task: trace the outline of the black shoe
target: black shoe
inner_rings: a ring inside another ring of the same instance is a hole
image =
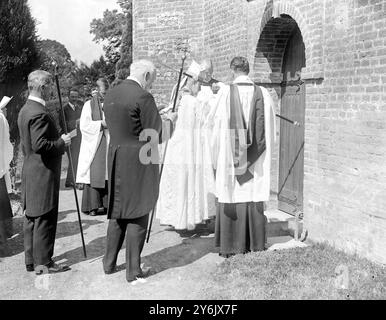
[[[47,266],[46,266],[48,273],[58,273],[65,272],[71,270],[71,269],[69,266],[65,265],[59,265],[54,262],[52,262]],[[44,274],[44,268],[37,268],[36,271],[36,275],[40,275]]]
[[[29,272],[34,272],[34,265],[33,264],[29,264],[27,265],[26,266],[26,271]]]
[[[98,211],[96,210],[94,210],[90,212],[89,215],[92,216],[97,216],[98,215]]]
[[[107,213],[107,208],[102,207],[98,209],[97,212],[98,215],[106,215]]]
[[[104,273],[107,275],[111,275],[117,272],[117,268],[115,267],[109,270],[104,270]]]

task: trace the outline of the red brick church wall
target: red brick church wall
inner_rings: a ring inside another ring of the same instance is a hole
[[[247,56],[252,65],[252,77],[257,81],[280,83],[282,58],[290,30],[294,25],[278,18],[284,14],[294,19],[302,34],[306,50],[306,67],[301,74],[306,83],[306,122],[305,143],[304,212],[305,225],[311,238],[320,241],[327,241],[339,248],[362,255],[376,261],[386,263],[386,144],[386,0],[250,0],[173,1],[169,0],[134,0],[134,58],[162,56],[162,50],[167,52],[166,63],[178,68],[180,58],[173,50],[173,41],[180,37],[192,38],[195,49],[192,56],[196,60],[208,55],[213,59],[215,67],[215,77],[223,80],[227,79],[230,60],[236,55]],[[165,103],[178,76],[161,66],[155,92],[159,103]],[[272,177],[273,191],[277,191],[278,164],[278,149],[276,149]],[[270,91],[280,107],[280,89],[273,86]]]

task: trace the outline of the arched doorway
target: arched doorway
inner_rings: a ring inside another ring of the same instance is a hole
[[[280,140],[279,163],[278,208],[283,211],[293,215],[298,211],[303,212],[303,194],[304,172],[304,158],[305,132],[304,128],[305,120],[306,86],[301,80],[302,70],[306,65],[305,48],[301,32],[297,26],[289,37],[284,53],[282,67],[283,81],[281,85],[281,115],[301,124],[299,128],[285,121],[280,121]]]
[[[276,111],[286,118],[299,122],[301,126],[297,127],[283,120],[280,121],[280,144],[274,147],[272,162],[272,195],[269,207],[273,209],[277,208],[294,216],[297,211],[303,211],[304,154],[304,144],[305,102],[306,86],[301,80],[302,73],[306,68],[306,49],[301,31],[296,21],[290,15],[282,14],[278,17],[273,17],[265,22],[256,48],[254,65],[252,76],[257,83],[271,89],[271,94],[280,107]]]

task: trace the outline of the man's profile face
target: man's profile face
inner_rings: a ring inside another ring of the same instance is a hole
[[[69,97],[69,101],[73,104],[75,104],[79,99],[79,93],[75,91],[70,91]]]
[[[202,77],[202,78],[205,82],[209,82],[212,78],[213,74],[213,68],[211,67],[209,67],[205,69],[201,72],[200,77]]]
[[[98,91],[101,97],[104,98],[106,94],[107,90],[107,89],[104,83],[100,82],[96,83],[98,84]]]

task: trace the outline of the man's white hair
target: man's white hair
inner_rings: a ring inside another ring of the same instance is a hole
[[[41,70],[37,70],[32,72],[31,72],[28,77],[28,87],[29,91],[41,91],[43,86],[44,86],[50,83],[52,79],[52,75],[49,72]]]
[[[156,68],[153,62],[149,60],[143,59],[135,61],[131,64],[130,70],[130,74],[144,74],[148,72],[152,75],[155,74],[156,70]]]

